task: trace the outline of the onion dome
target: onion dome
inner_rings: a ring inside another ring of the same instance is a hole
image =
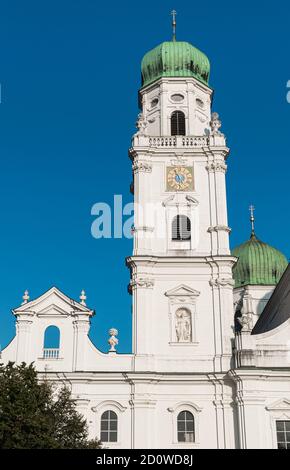
[[[163,77],[193,77],[205,84],[208,85],[210,69],[210,62],[206,55],[189,43],[181,41],[176,41],[173,39],[172,41],[164,42],[159,45],[145,54],[141,64],[142,82],[142,86],[145,86]]]
[[[235,287],[241,287],[247,285],[276,285],[279,281],[288,265],[288,262],[284,254],[271,246],[259,240],[253,230],[250,239],[246,242],[238,246],[232,250],[232,255],[239,259],[233,269],[233,277],[235,281]]]

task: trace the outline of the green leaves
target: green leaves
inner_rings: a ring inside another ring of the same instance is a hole
[[[10,362],[6,366],[0,365],[0,448],[30,449],[37,448],[60,448],[64,449],[81,448],[100,448],[100,442],[96,440],[89,441],[87,425],[83,416],[76,411],[76,406],[67,387],[63,387],[58,390],[54,390],[48,381],[39,382],[33,364],[27,365],[23,362],[20,366]]]

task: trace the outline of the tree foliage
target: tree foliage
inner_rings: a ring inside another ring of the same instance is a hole
[[[88,431],[86,421],[82,415],[76,411],[76,405],[68,388],[64,386],[59,390],[54,390],[51,384],[47,381],[39,381],[34,366],[23,363],[19,366],[11,362],[4,366],[0,364],[0,448],[29,449],[50,448],[68,449],[101,448],[100,441],[96,440],[88,440]]]

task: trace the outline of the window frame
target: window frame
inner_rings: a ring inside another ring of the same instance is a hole
[[[182,110],[178,109],[177,109],[173,111],[170,116],[170,135],[175,137],[176,136],[186,136],[186,118],[185,114]],[[176,115],[176,133],[173,133],[173,124],[174,126],[173,120]],[[183,116],[183,120],[180,126],[178,119],[178,118],[179,114],[181,118],[181,114]],[[184,133],[179,133],[180,127],[184,127],[185,128],[180,130],[184,130]]]
[[[126,444],[122,440],[127,438],[123,434],[124,419],[127,420],[125,411],[127,410],[127,406],[125,406],[119,402],[112,400],[107,400],[99,402],[93,399],[91,410],[95,416],[91,422],[91,428],[96,438],[100,439],[101,431],[101,418],[104,412],[110,410],[115,412],[118,419],[118,423],[117,442],[111,442],[105,443],[107,448],[120,448]]]
[[[191,220],[189,216],[185,214],[178,214],[173,217],[171,225],[171,241],[174,242],[191,242],[191,234],[192,236],[191,227]],[[174,226],[176,220],[176,238],[174,238]],[[183,238],[183,232],[190,235],[186,238]],[[185,220],[184,225],[186,225],[186,229],[184,229],[183,225],[182,220]]]
[[[272,446],[273,449],[278,449],[277,433],[276,426],[276,421],[290,421],[290,400],[286,398],[283,398],[278,400],[273,403],[266,405],[265,409],[269,412],[269,418],[270,422]]]
[[[288,419],[277,419],[276,422],[276,432],[277,448],[280,449],[279,446],[278,432],[279,434],[283,433],[284,437],[283,443],[287,444],[286,445],[286,448],[280,448],[283,449],[290,450],[290,420]],[[278,423],[283,423],[283,430],[278,430]],[[286,429],[286,424],[284,423],[288,423],[288,429]],[[289,434],[289,437],[287,438],[286,434]]]
[[[61,347],[62,337],[61,328],[57,325],[53,323],[49,323],[49,324],[44,325],[42,337],[42,349],[41,353],[40,358],[46,361],[50,361],[57,360],[61,359]],[[47,341],[46,334],[48,329],[49,329],[52,328],[58,330],[58,346],[56,347],[48,347],[46,341]]]
[[[118,420],[119,422],[118,416],[115,410],[110,409],[106,409],[108,410],[103,411],[100,418],[100,440],[105,443],[108,444],[116,444],[118,441],[118,430],[119,432],[118,425]],[[116,434],[116,440],[110,440],[111,433],[112,434]],[[108,435],[108,439],[106,440],[102,437],[102,433],[106,433]],[[116,422],[116,429],[112,429],[110,425],[114,422]],[[107,427],[106,429],[102,429],[102,427],[103,423],[107,423]],[[108,419],[104,418],[104,414],[108,414]],[[110,416],[114,414],[114,417]]]
[[[182,410],[178,413],[176,422],[177,428],[177,439],[179,443],[188,443],[192,444],[195,443],[195,423],[194,416],[192,412],[187,410]],[[187,429],[188,424],[189,424],[192,423],[193,425],[193,429],[191,430]],[[193,436],[193,440],[186,440],[186,436],[189,436],[187,435]],[[184,424],[184,430],[180,429],[180,424]],[[185,439],[180,439],[180,434],[184,435]],[[184,418],[183,420],[181,416],[184,412]]]
[[[202,412],[202,408],[195,404],[191,402],[180,402],[174,406],[167,409],[171,414],[172,426],[172,444],[177,448],[198,448],[200,445],[200,438],[199,434],[200,422],[200,413]],[[195,438],[194,442],[188,442],[178,441],[177,422],[177,418],[180,412],[187,411],[193,415],[194,421]]]

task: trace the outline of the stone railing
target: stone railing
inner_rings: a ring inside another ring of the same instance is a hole
[[[200,136],[154,136],[142,135],[134,134],[132,141],[132,147],[146,147],[160,149],[172,149],[176,148],[181,149],[186,149],[201,148],[215,146],[220,146],[224,147],[226,144],[225,138],[223,134],[218,135]]]
[[[60,349],[58,348],[44,348],[43,351],[43,359],[59,359],[59,355]]]
[[[157,136],[158,137],[149,137],[149,145],[152,147],[175,147],[177,138],[174,136],[165,137],[161,137]]]
[[[178,147],[178,148],[182,147],[186,148],[205,147],[209,145],[209,138],[206,136],[155,136],[147,137],[148,141],[150,147],[160,148],[161,147],[167,148],[174,147]]]

